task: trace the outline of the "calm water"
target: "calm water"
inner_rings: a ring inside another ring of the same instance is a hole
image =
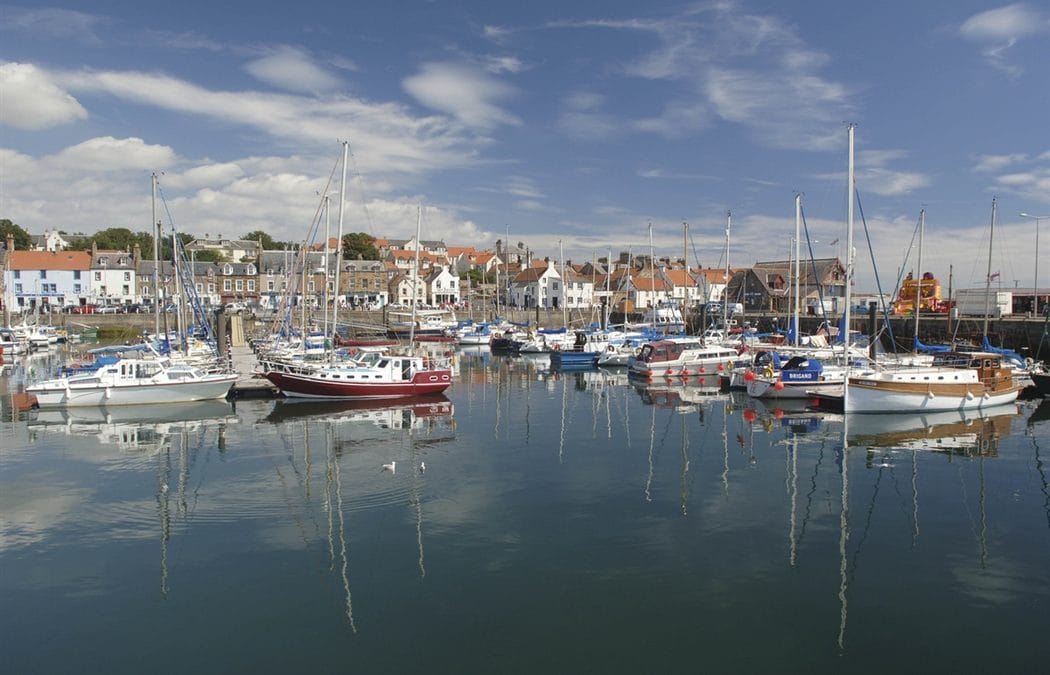
[[[991,417],[963,420],[957,416],[844,419],[769,408],[698,385],[645,388],[602,373],[549,374],[542,361],[506,360],[475,351],[459,358],[460,378],[444,398],[373,407],[262,401],[118,410],[14,414],[4,395],[0,469],[0,633],[5,673],[451,672],[1030,672],[1044,669],[1050,652],[1050,403],[1013,405]],[[54,365],[30,361],[0,377],[0,392],[9,391],[32,369]]]

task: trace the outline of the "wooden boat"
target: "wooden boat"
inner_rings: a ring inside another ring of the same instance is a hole
[[[1021,388],[1013,382],[1012,369],[1003,365],[1001,355],[985,352],[952,352],[935,355],[932,366],[863,371],[849,377],[847,395],[844,402],[840,396],[837,404],[847,412],[870,413],[897,412],[925,412],[959,410],[983,410],[1015,401]],[[834,397],[818,396],[822,405],[837,405]]]
[[[452,371],[448,368],[435,366],[428,357],[403,355],[377,354],[370,359],[329,364],[314,370],[301,372],[270,370],[263,375],[289,397],[333,399],[377,398],[396,398],[441,393],[452,384]]]
[[[95,370],[39,382],[26,387],[26,392],[35,396],[40,407],[107,406],[173,403],[180,403],[224,398],[237,378],[237,374],[211,373],[190,365],[174,363],[168,358],[146,356],[120,358],[114,363],[105,365]]]

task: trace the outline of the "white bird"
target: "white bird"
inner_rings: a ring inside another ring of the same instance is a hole
[[[421,462],[419,468],[420,473],[424,473],[426,469],[425,462]]]
[[[389,471],[392,473],[396,473],[396,461],[392,461],[382,465],[382,471]]]

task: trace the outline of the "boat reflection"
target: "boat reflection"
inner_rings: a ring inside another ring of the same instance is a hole
[[[993,457],[998,455],[999,441],[1010,433],[1012,421],[1018,416],[1016,405],[1011,404],[983,411],[956,411],[921,414],[848,415],[849,440],[851,445],[870,448],[894,448],[906,450],[920,450],[949,453],[955,455]]]
[[[298,399],[281,399],[276,401],[272,410],[263,420],[273,424],[314,419],[329,422],[366,422],[383,429],[419,429],[445,421],[454,423],[454,405],[446,396],[440,394],[394,399],[324,400]]]
[[[79,436],[94,436],[103,444],[114,445],[124,449],[160,449],[165,441],[175,433],[231,424],[239,421],[231,404],[223,399],[187,403],[104,407],[82,407],[63,409],[36,410],[28,414],[27,424],[31,431],[59,432]]]
[[[719,378],[717,374],[711,375],[683,377],[671,379],[651,381],[634,378],[630,379],[630,383],[638,394],[644,404],[679,409],[694,407],[702,403],[711,401],[723,394],[720,388]]]

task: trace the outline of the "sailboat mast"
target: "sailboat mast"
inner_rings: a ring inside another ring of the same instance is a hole
[[[650,304],[653,309],[653,320],[655,324],[657,320],[655,282],[655,264],[652,229],[652,223],[650,222],[648,227],[649,233],[650,264],[651,290],[651,297]]]
[[[562,306],[563,320],[563,324],[567,330],[569,325],[566,293],[566,283],[564,258],[562,240],[559,240],[559,256],[561,272],[561,288],[560,299]]]
[[[993,197],[992,204],[990,229],[989,240],[989,250],[986,277],[986,287],[984,309],[983,338],[987,338],[989,325],[989,310],[992,262],[994,233],[997,211],[997,198]]]
[[[794,344],[797,348],[800,344],[800,305],[801,301],[800,292],[800,252],[801,208],[801,193],[795,194],[795,215],[794,260],[794,311],[793,324]]]
[[[160,328],[160,236],[160,227],[156,215],[157,176],[155,172],[151,176],[152,197],[151,204],[153,235],[154,285],[153,291],[154,293],[154,317],[155,321],[154,336],[159,336]]]
[[[684,282],[684,295],[682,307],[682,318],[687,330],[688,327],[688,318],[686,315],[690,302],[689,289],[692,287],[690,273],[690,266],[688,260],[688,231],[689,227],[687,222],[683,222],[684,229],[683,234],[683,259],[685,275]]]
[[[854,147],[855,123],[848,123],[848,174],[847,225],[844,306],[843,321],[845,335],[842,335],[845,372],[844,376],[843,397],[843,412],[849,412],[848,400],[849,368],[850,364],[849,351],[849,342],[851,311],[851,287],[853,282],[854,268],[853,237],[855,185]]]
[[[922,264],[922,257],[924,233],[925,215],[925,209],[921,209],[920,214],[918,256],[917,261],[916,282],[917,280],[914,313],[914,325],[913,352],[918,352],[917,346],[919,339],[919,320],[921,305],[921,292],[923,279]]]
[[[340,274],[342,263],[344,212],[345,209],[348,155],[349,141],[343,141],[343,159],[342,163],[340,197],[337,224],[336,266],[333,283],[335,294],[332,311],[332,357],[334,360],[335,348],[335,337],[338,326],[337,319],[340,294],[339,290]],[[326,268],[325,281],[327,294],[327,266]],[[328,243],[326,234],[326,251]]]
[[[418,294],[419,264],[421,221],[421,205],[417,207],[417,225],[415,247],[415,257],[413,269],[412,298],[412,306],[409,336],[409,347],[410,353],[413,349],[416,318],[416,313]]]
[[[730,280],[729,246],[731,227],[731,211],[727,210],[726,214],[727,218],[725,234],[725,257],[726,261],[725,272],[725,283],[722,294],[723,316],[722,329],[724,338],[728,339],[729,332],[728,325],[728,287]]]

